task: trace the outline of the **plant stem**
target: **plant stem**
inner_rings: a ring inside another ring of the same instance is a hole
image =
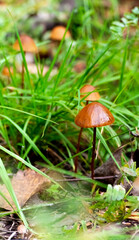
[[[21,84],[21,88],[24,89],[24,62],[22,60],[22,79],[20,80],[22,80]]]
[[[101,158],[99,157],[99,153],[100,143],[101,143],[100,139],[99,139],[96,151],[97,158],[99,159],[101,164],[103,164],[103,162]],[[101,136],[103,134],[104,128],[103,126],[101,129]]]
[[[91,169],[91,178],[94,179],[94,163],[96,155],[95,151],[96,141],[96,127],[94,127],[94,132],[93,139],[93,143],[92,156]]]
[[[84,128],[81,128],[79,134],[78,138],[77,149],[76,154],[80,153],[79,152],[80,146],[80,141],[83,129]],[[74,165],[75,163],[75,173],[77,173],[78,161],[78,154],[75,158]]]

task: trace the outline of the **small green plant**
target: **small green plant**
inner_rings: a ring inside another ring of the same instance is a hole
[[[132,11],[132,13],[128,13],[124,15],[125,16],[121,18],[121,21],[113,21],[111,26],[110,29],[114,35],[117,39],[123,37],[123,35],[126,28],[127,30],[127,34],[129,34],[130,27],[137,27],[138,22],[139,18],[139,8],[137,7],[135,7]]]
[[[40,198],[44,200],[58,200],[63,197],[63,193],[64,192],[60,191],[60,189],[59,185],[55,184],[52,184],[49,188],[45,190],[41,193],[40,194]],[[64,194],[65,196],[65,191]]]
[[[126,194],[125,190],[122,186],[118,185],[116,185],[113,187],[110,185],[108,185],[106,193],[105,193],[102,195],[97,192],[95,197],[93,199],[93,204],[91,208],[95,211],[100,218],[101,219],[105,220],[108,222],[114,222],[121,221],[124,219],[128,218],[133,210],[139,207],[138,198],[133,196],[132,197],[126,196]]]

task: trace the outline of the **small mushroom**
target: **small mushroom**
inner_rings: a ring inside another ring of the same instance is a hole
[[[94,128],[93,143],[92,155],[91,170],[91,178],[94,179],[94,162],[96,154],[95,154],[96,136],[96,127],[100,127],[112,124],[115,120],[112,114],[105,106],[98,102],[92,102],[84,107],[77,115],[75,119],[75,124],[82,128]]]
[[[66,27],[59,25],[57,26],[56,26],[51,30],[50,37],[51,41],[49,45],[49,55],[53,58],[55,56],[57,47],[59,46],[61,40],[63,39],[65,33],[65,37],[65,39],[71,38],[71,33],[70,35],[69,29],[66,33],[66,35],[65,32],[66,31]],[[59,65],[61,63],[57,63],[59,67]]]
[[[81,99],[85,97],[86,96],[85,100],[88,101],[96,101],[100,99],[100,94],[99,93],[95,91],[95,87],[91,85],[87,84],[83,86],[80,90],[80,95]]]
[[[24,35],[20,35],[20,38],[22,46],[24,53],[30,52],[31,53],[36,53],[38,50],[36,45],[33,39],[27,35],[23,34]],[[21,84],[23,90],[24,88],[24,64],[22,60],[22,82]],[[13,46],[14,49],[18,51],[20,51],[20,47],[19,42],[20,41],[16,40]]]
[[[2,75],[6,77],[7,77],[8,83],[10,83],[10,78],[12,74],[13,76],[13,68],[11,67],[9,68],[5,66],[2,71]]]
[[[81,100],[83,98],[85,98],[86,102],[86,106],[87,105],[89,101],[96,101],[100,99],[100,95],[99,93],[95,91],[95,87],[91,85],[87,84],[83,86],[80,90],[80,96]],[[78,138],[77,149],[76,154],[80,153],[79,152],[80,145],[80,141],[83,129],[82,127],[81,127]],[[75,158],[74,162],[75,164],[75,173],[77,173],[78,161],[78,154]]]
[[[2,71],[2,74],[5,76],[10,77],[10,72],[12,76],[13,74],[13,68],[11,67],[9,68],[5,66]]]
[[[55,41],[61,41],[63,37],[66,30],[67,29],[63,26],[57,26],[53,28],[51,32],[50,38]],[[65,37],[66,38],[70,38],[71,36],[70,32],[68,31],[67,30]]]

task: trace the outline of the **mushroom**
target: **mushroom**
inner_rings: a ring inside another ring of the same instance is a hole
[[[2,71],[2,74],[5,76],[10,77],[10,74],[13,75],[13,68],[11,67],[9,68],[5,66]]]
[[[10,78],[12,74],[13,76],[13,69],[14,68],[10,67],[9,68],[5,66],[2,71],[2,75],[6,77],[7,77],[8,83],[10,83]]]
[[[61,41],[63,37],[66,30],[67,29],[63,26],[57,26],[53,28],[51,32],[50,37],[51,39],[57,41]],[[66,38],[70,38],[71,36],[70,32],[68,31],[67,30],[65,37]]]
[[[92,102],[84,107],[77,115],[75,119],[75,124],[82,128],[94,128],[93,143],[92,155],[91,168],[91,178],[94,179],[94,162],[96,154],[95,154],[96,136],[96,127],[100,127],[112,124],[115,120],[112,114],[105,106],[98,102]]]
[[[91,85],[87,84],[83,86],[80,90],[80,95],[81,99],[85,97],[86,96],[85,100],[88,101],[96,101],[100,99],[100,94],[99,93],[95,91],[95,87]],[[90,95],[89,93],[90,91]]]
[[[80,90],[80,97],[81,99],[85,98],[86,102],[86,106],[87,105],[89,101],[96,101],[100,99],[100,94],[98,92],[94,92],[95,88],[94,86],[87,84],[83,86]],[[78,138],[77,149],[76,154],[80,153],[79,152],[80,145],[80,141],[83,129],[82,127],[81,127]],[[75,164],[75,173],[77,173],[78,161],[78,154],[75,158],[74,162]],[[89,93],[90,91],[90,95]]]
[[[31,53],[36,53],[38,50],[36,45],[33,39],[27,35],[23,34],[24,35],[20,35],[20,39],[24,53],[30,52]],[[24,88],[24,63],[22,60],[22,82],[21,84],[23,90]],[[13,46],[14,49],[18,51],[22,50],[20,49],[20,45],[18,40],[16,40]]]

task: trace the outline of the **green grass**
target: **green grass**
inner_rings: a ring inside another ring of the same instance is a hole
[[[97,142],[100,141],[99,154],[104,163],[110,155],[117,164],[116,160],[112,153],[121,145],[130,142],[130,136],[129,131],[135,131],[135,127],[139,127],[139,118],[138,114],[139,110],[139,85],[138,60],[139,54],[137,41],[139,34],[138,27],[135,21],[138,17],[138,14],[134,14],[134,18],[125,17],[127,23],[123,26],[118,15],[114,15],[118,1],[111,1],[110,14],[110,20],[105,18],[105,8],[99,10],[102,3],[95,1],[87,0],[89,1],[82,1],[83,10],[79,8],[80,2],[76,1],[78,11],[68,15],[67,26],[66,30],[70,29],[74,32],[77,28],[77,35],[75,39],[65,40],[64,37],[56,49],[52,61],[48,59],[43,60],[42,66],[49,63],[49,70],[43,77],[42,70],[36,74],[32,74],[29,72],[19,35],[24,30],[26,32],[31,24],[28,19],[23,20],[25,15],[33,12],[33,8],[39,11],[45,10],[52,14],[51,0],[48,2],[48,6],[42,1],[42,7],[37,2],[27,1],[27,4],[13,5],[4,11],[0,10],[0,21],[3,23],[0,29],[0,101],[0,132],[2,143],[0,146],[1,151],[7,155],[20,161],[14,168],[17,170],[25,165],[46,177],[46,175],[35,167],[36,164],[67,175],[74,176],[86,181],[91,182],[91,180],[85,176],[80,171],[77,175],[73,173],[74,167],[74,158],[76,155],[76,147],[79,128],[74,124],[74,119],[78,112],[82,107],[80,100],[79,91],[83,84],[88,83],[96,86],[101,95],[100,102],[110,109],[115,118],[115,123],[110,127],[105,127],[102,136],[100,132],[101,128],[97,130]],[[84,129],[83,136],[87,141],[82,140],[81,145],[80,161],[88,174],[90,171],[91,146],[93,131],[92,129]],[[21,90],[21,76],[16,70],[16,52],[12,50],[12,45],[17,38],[20,44],[21,52],[25,68],[25,88]],[[0,168],[2,179],[5,184],[18,207],[18,212],[25,224],[26,221],[22,212],[18,205],[17,201],[6,174],[6,170],[4,167],[6,157],[1,159],[1,166]],[[11,76],[11,84],[8,86],[14,86],[13,90],[8,89],[7,84],[2,75],[3,65],[14,66],[14,76]],[[86,63],[86,68],[80,73],[74,72],[74,66],[80,59]],[[51,158],[46,157],[49,147],[58,154],[62,161],[56,162]],[[50,39],[44,39],[35,39],[38,47],[44,44],[50,44]],[[127,27],[129,31],[125,39],[121,34]],[[57,3],[53,6],[55,14],[59,17]],[[137,137],[133,144],[133,151],[138,146]],[[130,30],[133,24],[135,29],[134,34],[130,34]],[[35,63],[37,67],[41,60],[35,57]],[[89,154],[86,160],[82,155],[84,152]],[[56,73],[53,72],[57,63],[59,66]],[[125,146],[125,152],[131,149]],[[113,23],[114,19],[118,21]]]

